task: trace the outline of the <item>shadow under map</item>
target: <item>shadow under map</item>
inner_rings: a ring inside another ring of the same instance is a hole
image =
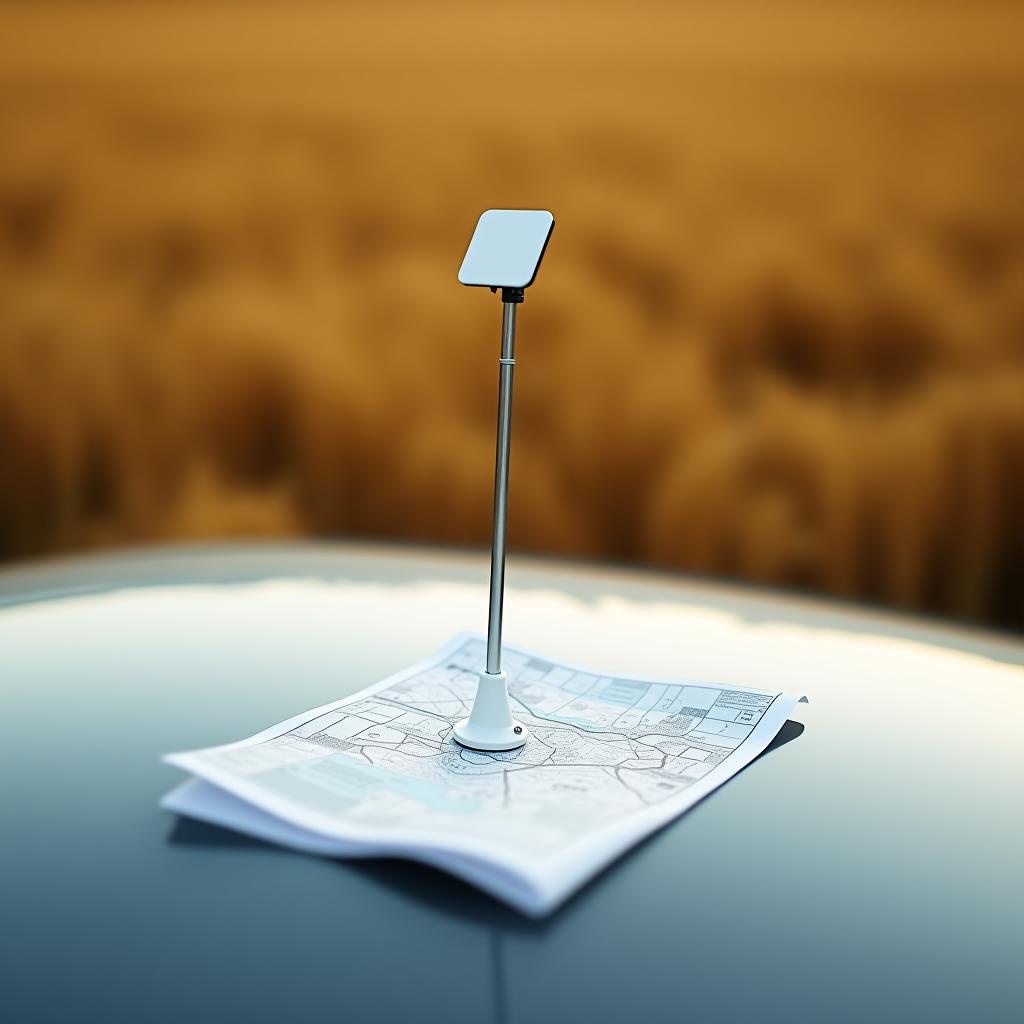
[[[620,858],[595,875],[554,914],[544,920],[532,920],[507,907],[492,897],[439,869],[407,859],[374,857],[366,859],[322,859],[341,870],[398,893],[404,897],[442,913],[484,926],[521,933],[540,935],[550,928],[554,921],[593,897],[621,862]],[[168,835],[168,842],[177,845],[243,848],[269,848],[303,857],[307,856],[221,827],[178,816]],[[736,775],[741,774],[770,753],[798,738],[804,731],[804,724],[788,719],[766,748]],[[646,846],[689,815],[693,807],[637,844],[629,855]],[[721,790],[716,790],[695,806],[715,799]]]

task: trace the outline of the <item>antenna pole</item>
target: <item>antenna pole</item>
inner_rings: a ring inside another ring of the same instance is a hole
[[[502,289],[503,313],[501,355],[499,361],[499,388],[491,563],[486,665],[487,674],[498,674],[501,670],[501,646],[506,540],[512,393],[515,355],[516,306],[522,299],[522,289]]]
[[[469,717],[454,724],[452,735],[456,742],[471,749],[485,751],[513,751],[527,743],[529,729],[513,718],[505,673],[501,668],[502,621],[506,542],[512,392],[515,352],[516,307],[524,299],[524,288],[502,287],[503,314],[501,354],[499,361],[499,390],[488,625],[485,670],[479,673],[477,689]]]

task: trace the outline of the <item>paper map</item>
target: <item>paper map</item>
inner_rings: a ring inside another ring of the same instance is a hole
[[[358,694],[298,716],[240,743],[169,756],[165,759],[197,776],[164,798],[165,808],[315,853],[344,856],[398,855],[422,860],[453,872],[532,916],[548,913],[608,862],[689,807],[749,763],[773,738],[801,697],[710,683],[658,682],[604,675],[505,647],[502,654],[515,716],[531,729],[527,746],[507,753],[479,753],[460,747],[451,737],[453,722],[468,715],[486,650],[483,637],[461,634],[434,656]]]

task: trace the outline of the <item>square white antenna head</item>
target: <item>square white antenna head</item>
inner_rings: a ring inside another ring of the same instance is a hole
[[[543,210],[514,210],[492,209],[484,212],[479,219],[458,275],[459,280],[463,285],[496,288],[525,288],[533,283],[554,224],[553,214]]]

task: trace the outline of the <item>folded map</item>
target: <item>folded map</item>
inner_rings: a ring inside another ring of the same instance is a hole
[[[468,715],[486,652],[482,636],[460,634],[432,656],[352,696],[299,715],[240,742],[164,757],[195,776],[164,797],[163,808],[309,853],[342,857],[398,856],[425,862],[454,874],[532,917],[550,913],[591,877],[646,836],[670,822],[751,762],[772,740],[802,696],[713,683],[636,679],[570,666],[505,645],[502,654],[515,716],[531,730],[527,745],[511,752],[483,753],[462,748],[452,738],[452,724]]]

